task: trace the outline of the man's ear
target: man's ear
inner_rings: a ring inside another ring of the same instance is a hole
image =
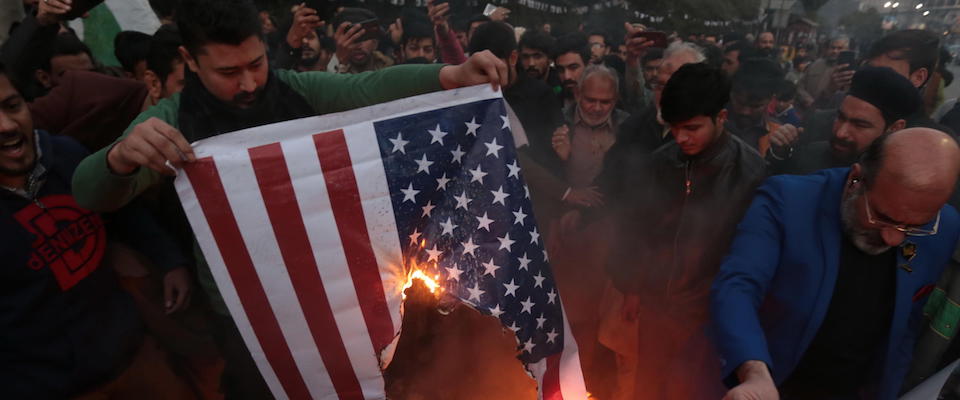
[[[511,69],[515,69],[517,64],[518,58],[518,54],[517,50],[512,50],[508,58],[508,65]]]
[[[903,119],[899,119],[890,125],[885,133],[889,134],[890,133],[896,132],[904,129],[907,122]]]
[[[146,70],[144,73],[144,82],[148,89],[148,95],[154,104],[162,97],[163,93],[163,87],[162,83],[159,78],[154,71],[150,70]]]
[[[184,46],[178,47],[178,51],[189,69],[196,74],[198,72],[198,68],[196,60]]]
[[[928,77],[930,76],[929,70],[926,68],[921,68],[915,71],[910,74],[909,78],[911,82],[915,87],[920,88],[923,84],[927,82]]]
[[[717,115],[716,120],[716,124],[720,126],[724,126],[728,118],[728,113],[726,109],[722,109]]]
[[[51,74],[41,69],[36,69],[34,76],[37,82],[41,84],[44,88],[49,89],[52,87]]]

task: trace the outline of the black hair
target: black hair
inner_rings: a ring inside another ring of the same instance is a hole
[[[651,61],[658,60],[663,58],[664,49],[660,48],[649,48],[646,52],[641,59],[641,64],[645,64]]]
[[[935,72],[938,61],[940,39],[935,33],[917,29],[910,29],[894,32],[883,37],[871,46],[866,56],[867,59],[872,59],[894,51],[902,51],[904,58],[909,62],[910,74],[925,67],[928,72],[928,78]]]
[[[750,58],[752,59],[742,60],[739,68],[732,78],[732,91],[742,93],[753,99],[771,98],[776,92],[779,84],[784,78],[784,74],[777,63],[767,58]]]
[[[760,56],[755,46],[747,41],[737,41],[723,50],[724,55],[734,51],[739,51],[738,56],[738,60],[742,62],[747,59],[756,57]]]
[[[172,73],[175,61],[183,61],[178,49],[182,41],[176,27],[167,25],[160,28],[154,35],[151,40],[147,57],[147,68],[155,73],[162,83],[166,81],[167,77]]]
[[[253,36],[262,38],[263,34],[261,22],[258,16],[259,12],[251,0],[180,0],[177,10],[177,24],[184,47],[194,56],[200,53],[203,46],[209,43],[219,43],[231,45],[238,45]]]
[[[610,47],[610,40],[608,39],[608,35],[604,32],[600,30],[593,30],[588,33],[587,37],[594,36],[600,36],[604,39],[604,44]]]
[[[557,41],[557,48],[556,55],[559,56],[568,53],[575,53],[580,55],[582,63],[585,65],[589,62],[591,54],[586,35],[580,32],[574,32],[561,36]]]
[[[664,121],[668,123],[680,123],[701,115],[714,118],[722,111],[729,101],[731,84],[721,69],[709,66],[705,63],[685,64],[673,74],[663,89],[660,105],[661,115]]]
[[[321,49],[323,49],[333,54],[336,50],[336,43],[334,39],[330,37],[326,36],[319,36],[320,45]],[[320,31],[318,29],[318,35],[320,35]]]
[[[504,60],[508,59],[512,52],[517,50],[517,43],[513,29],[508,24],[498,21],[485,23],[477,29],[471,39],[468,47],[470,53],[477,53],[485,50],[489,50],[497,57]]]
[[[162,19],[167,18],[174,18],[178,3],[178,0],[149,0],[149,4],[154,11],[158,18]]]
[[[58,56],[87,54],[93,62],[93,56],[91,51],[88,46],[81,41],[73,33],[63,33],[57,35],[52,49],[47,54],[40,66],[41,69],[47,72],[51,72],[51,59]]]
[[[403,27],[403,32],[401,42],[401,46],[405,46],[410,40],[417,40],[425,38],[431,39],[436,46],[436,42],[433,27],[428,21],[412,20],[408,22],[404,22]]]
[[[780,83],[777,88],[775,95],[779,101],[791,101],[795,100],[797,93],[797,86],[792,82],[788,80],[784,79]]]
[[[401,63],[399,64],[428,64],[432,63],[432,61],[425,59],[427,58],[421,57],[417,57],[405,60]]]
[[[528,30],[521,36],[518,47],[522,49],[525,47],[531,49],[542,51],[547,57],[553,59],[557,53],[557,41],[549,34],[540,30]]]
[[[114,39],[114,55],[120,63],[124,70],[130,73],[134,73],[136,64],[141,61],[146,60],[149,49],[149,44],[152,38],[151,36],[141,32],[133,31],[124,31],[117,34]]]
[[[705,58],[705,62],[709,65],[713,67],[720,68],[723,63],[723,51],[719,47],[711,45],[704,43],[703,45],[699,45],[701,51]]]
[[[464,31],[467,31],[471,25],[477,22],[482,22],[486,23],[488,22],[492,22],[492,20],[487,16],[480,14],[470,17],[466,22]]]

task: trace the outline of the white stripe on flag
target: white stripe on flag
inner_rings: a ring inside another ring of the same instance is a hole
[[[252,165],[245,153],[236,152],[218,166],[223,186],[232,207],[239,229],[265,292],[298,368],[313,398],[321,399],[336,393],[308,325],[277,242],[272,224],[268,216]],[[272,368],[265,358],[257,361],[261,371]],[[249,345],[257,340],[257,336],[244,336],[245,342]],[[237,311],[243,312],[243,308],[236,304]]]
[[[385,398],[382,376],[352,280],[350,270],[332,211],[325,180],[312,135],[297,139],[283,142],[282,146],[288,169],[316,262],[339,331],[353,368],[361,385],[365,398]]]
[[[373,125],[353,125],[344,129],[345,140],[351,157],[370,238],[379,267],[384,290],[395,332],[399,333],[401,324],[400,311],[402,300],[401,292],[406,280],[404,272],[400,239],[384,167]]]
[[[192,187],[189,180],[184,177],[176,180],[176,187],[184,210],[191,222],[191,226],[198,242],[203,251],[203,255],[216,282],[219,291],[230,312],[236,326],[244,340],[248,350],[258,366],[268,365],[265,354],[241,305],[238,293],[229,275],[224,261],[198,201],[195,191]],[[272,393],[283,396],[284,392],[277,376],[272,368],[260,368],[261,374]]]
[[[560,387],[562,395],[565,400],[586,399],[587,395],[579,356],[578,346],[570,328],[565,310],[561,300],[561,308],[564,316],[563,321],[564,348],[561,354],[559,377],[560,377]]]
[[[161,25],[158,18],[149,4],[148,0],[106,0],[105,3],[123,31],[137,31],[152,35]]]

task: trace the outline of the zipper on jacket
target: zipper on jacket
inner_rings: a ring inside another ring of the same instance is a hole
[[[673,249],[673,264],[667,284],[667,289],[666,296],[671,296],[673,282],[679,268],[680,264],[678,260],[680,252],[680,237],[685,215],[685,210],[689,197],[692,192],[692,176],[693,160],[688,160],[685,165],[684,194],[683,198],[681,202],[679,215],[677,221],[677,225],[674,238]]]

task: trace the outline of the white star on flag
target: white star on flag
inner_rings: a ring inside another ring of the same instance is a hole
[[[524,313],[532,313],[532,309],[535,304],[534,302],[530,301],[531,297],[528,297],[527,300],[521,302],[522,308],[521,314]]]
[[[439,256],[442,255],[442,251],[438,250],[437,248],[437,244],[434,244],[433,248],[431,249],[427,249],[426,251],[428,254],[428,262],[433,261],[439,261]]]
[[[522,210],[522,207],[517,210],[512,212],[514,215],[515,219],[514,224],[517,224],[522,226],[524,225],[524,221],[527,216]]]
[[[478,229],[483,229],[488,231],[489,233],[490,229],[489,227],[492,222],[494,222],[493,220],[488,218],[488,213],[484,211],[484,215],[481,217],[476,217],[478,221],[479,224]]]
[[[516,291],[520,286],[515,284],[514,279],[510,279],[512,280],[507,284],[502,284],[506,287],[506,292],[505,297],[508,296],[516,296]]]
[[[460,275],[463,271],[459,269],[457,265],[455,263],[453,267],[445,267],[448,273],[448,280],[454,280],[459,282],[459,279]]]
[[[499,189],[496,191],[491,191],[491,192],[494,197],[492,203],[500,203],[500,204],[505,206],[506,204],[505,202],[506,198],[510,196],[509,194],[504,192],[503,190],[503,186],[501,185]]]
[[[511,251],[510,247],[515,243],[515,241],[510,239],[509,233],[510,232],[506,233],[504,237],[502,237],[496,238],[500,241],[500,245],[498,249],[498,250],[502,250],[506,249],[507,251]]]
[[[496,158],[499,158],[499,151],[504,147],[497,144],[496,137],[489,143],[484,144],[487,148],[486,156],[492,155]]]
[[[437,143],[443,144],[443,137],[447,135],[447,133],[441,130],[439,125],[433,130],[428,130],[428,131],[432,137],[430,144]]]
[[[462,244],[464,248],[463,253],[464,255],[469,254],[473,255],[475,256],[474,252],[479,246],[473,243],[473,239],[469,237],[467,241],[462,243]]]
[[[477,132],[477,131],[481,126],[481,124],[477,124],[476,121],[476,117],[473,117],[471,121],[465,123],[467,127],[467,130],[466,135],[469,135],[476,136]]]
[[[473,288],[469,288],[467,289],[469,293],[469,298],[470,300],[474,300],[478,302],[480,301],[480,296],[484,294],[483,290],[479,288],[479,283],[475,283]]]
[[[433,162],[428,160],[426,154],[423,154],[422,158],[419,160],[415,160],[418,166],[418,170],[417,173],[421,173],[421,172],[425,173],[430,174],[429,169],[430,165],[434,164],[433,163]]]
[[[453,232],[456,227],[457,229],[457,225],[453,224],[451,218],[448,218],[446,222],[440,224],[443,229],[441,235],[448,235],[453,236]]]
[[[462,163],[462,158],[466,153],[461,150],[461,146],[459,144],[456,149],[452,151],[451,152],[452,158],[453,156],[452,162],[458,163]]]
[[[508,175],[508,179],[509,177],[513,177],[519,179],[519,175],[520,169],[519,165],[517,164],[517,160],[515,160],[511,163],[507,165],[509,171]]]
[[[481,165],[478,165],[476,169],[468,171],[472,175],[471,182],[479,182],[483,184],[482,179],[489,173],[484,172]]]
[[[421,191],[413,189],[413,183],[411,182],[407,189],[401,189],[401,191],[404,195],[404,202],[410,201],[416,204],[416,195]]]
[[[485,269],[484,275],[490,275],[496,277],[495,273],[500,267],[496,265],[493,261],[492,257],[489,262],[483,263],[482,264]]]
[[[394,146],[391,152],[400,152],[405,155],[405,146],[410,142],[402,139],[402,133],[398,132],[397,138],[393,139],[388,139]]]
[[[436,208],[433,204],[432,206],[432,201],[428,201],[426,205],[422,208],[422,213],[421,217],[430,217],[433,209]]]

